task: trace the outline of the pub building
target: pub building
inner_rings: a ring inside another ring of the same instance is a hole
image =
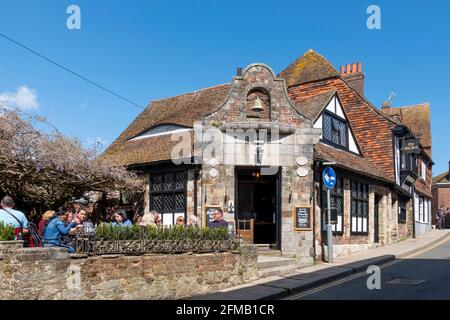
[[[418,141],[417,132],[399,117],[376,108],[364,96],[364,75],[359,64],[348,65],[339,72],[324,58],[310,49],[278,75],[267,65],[259,63],[252,64],[244,69],[238,68],[236,74],[229,83],[152,102],[128,127],[106,151],[104,155],[138,172],[146,183],[145,210],[155,210],[162,214],[162,223],[168,225],[174,224],[178,216],[197,215],[202,226],[206,226],[215,207],[223,208],[225,220],[239,233],[243,241],[285,256],[296,256],[301,264],[310,264],[316,259],[321,259],[326,251],[326,192],[322,182],[322,171],[328,165],[333,167],[337,175],[337,184],[331,192],[331,212],[333,227],[334,255],[342,255],[414,236],[414,231],[430,217],[425,204],[429,202],[428,183],[418,186],[421,175],[431,177],[431,145],[424,144],[422,135]],[[414,218],[415,195],[422,198],[422,213]]]

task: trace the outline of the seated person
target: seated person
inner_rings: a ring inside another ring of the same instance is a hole
[[[125,210],[118,210],[114,215],[114,219],[115,221],[111,224],[114,226],[121,226],[128,227],[132,226],[132,222],[128,219],[127,214]]]
[[[49,210],[42,215],[42,216],[40,221],[38,225],[38,232],[41,238],[42,238],[45,230],[48,224],[52,219],[54,217],[55,211]]]
[[[73,233],[75,230],[76,222],[72,220],[73,216],[68,214],[67,213],[67,209],[61,206],[56,213],[54,218],[49,222],[44,232],[43,239],[43,247],[62,247],[67,249],[70,253],[74,253],[75,249],[69,245],[65,244],[63,238],[67,236],[69,233]]]
[[[217,208],[214,213],[214,220],[209,223],[208,226],[210,228],[224,228],[224,227],[228,228],[228,222],[223,219],[223,212],[221,208]]]
[[[0,206],[0,223],[12,226],[15,230],[16,234],[28,233],[28,221],[24,213],[20,211],[14,209],[15,205],[14,199],[9,196],[6,196],[1,199]],[[17,240],[23,240],[20,236]]]
[[[184,217],[180,216],[176,219],[176,225],[179,225],[184,226],[185,222],[185,221]]]

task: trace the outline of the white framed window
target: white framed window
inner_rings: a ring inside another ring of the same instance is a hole
[[[399,137],[395,136],[394,137],[395,156],[395,169],[396,181],[397,185],[400,185],[400,174],[401,166],[400,147],[400,141]]]
[[[421,177],[426,183],[427,167],[427,166],[425,162],[423,161],[421,161]]]

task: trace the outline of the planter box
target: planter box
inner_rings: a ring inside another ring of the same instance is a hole
[[[90,242],[90,245],[83,246],[86,248],[91,248],[88,252],[96,254],[169,254],[186,253],[191,252],[198,253],[217,252],[234,251],[237,247],[237,242],[230,240],[220,240],[216,241],[210,240],[115,240],[111,241],[95,240]]]

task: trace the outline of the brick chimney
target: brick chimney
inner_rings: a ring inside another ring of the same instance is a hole
[[[341,66],[340,69],[341,76],[350,84],[352,88],[358,92],[361,96],[364,96],[364,79],[365,77],[363,72],[362,71],[362,66],[361,62],[357,62],[359,63],[348,64],[345,66]]]

